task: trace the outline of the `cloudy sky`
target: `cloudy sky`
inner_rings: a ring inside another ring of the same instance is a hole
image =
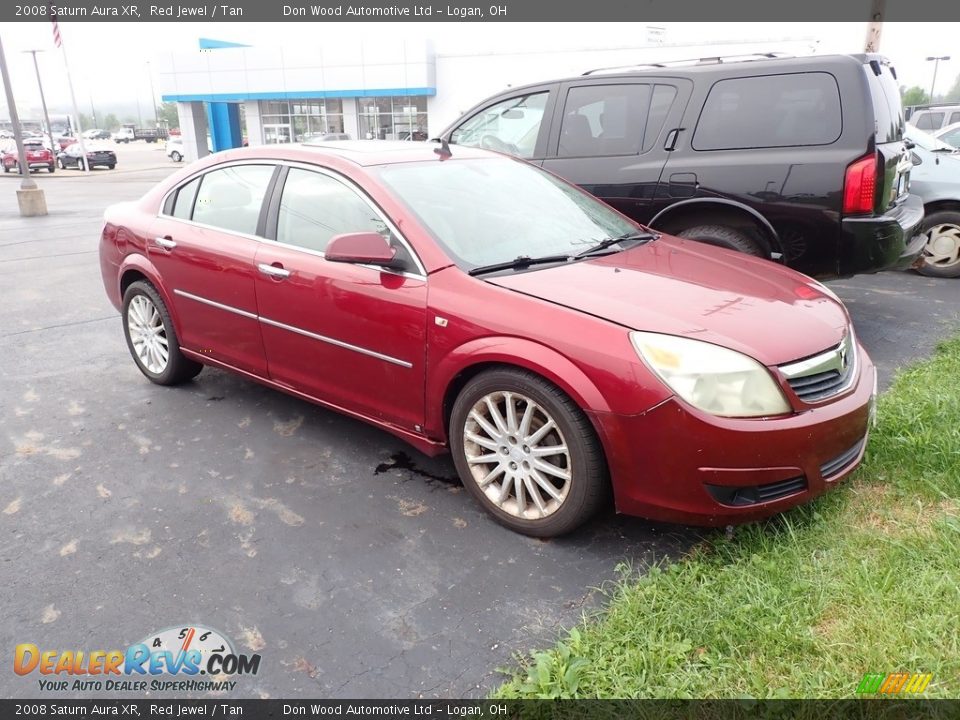
[[[80,111],[90,113],[90,105],[131,104],[139,100],[146,114],[150,101],[149,62],[159,51],[196,51],[199,36],[257,45],[322,44],[324,33],[336,32],[338,39],[391,37],[430,38],[439,54],[636,45],[643,32],[643,23],[538,23],[534,34],[526,23],[74,23],[64,20],[61,25]],[[736,41],[764,41],[763,47],[775,52],[786,41],[808,39],[817,53],[863,51],[866,23],[657,23],[665,28],[665,42],[672,44]],[[890,23],[885,23],[880,51],[893,60],[902,83],[930,88],[934,63],[925,61],[926,56],[957,54],[953,60],[940,63],[936,92],[947,91],[960,71],[960,51],[957,47],[960,23]],[[23,50],[41,49],[38,59],[49,106],[68,107],[69,99],[62,56],[53,46],[50,22],[5,24],[0,31],[12,77],[17,104],[25,115],[40,105],[31,59]]]

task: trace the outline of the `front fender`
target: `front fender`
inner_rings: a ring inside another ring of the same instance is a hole
[[[509,365],[525,369],[540,375],[564,391],[583,410],[593,412],[610,412],[609,404],[592,380],[572,361],[555,350],[534,341],[510,336],[494,336],[473,340],[456,347],[439,360],[428,374],[426,393],[426,431],[429,436],[447,440],[447,419],[445,415],[445,401],[449,390],[459,375],[485,364]]]

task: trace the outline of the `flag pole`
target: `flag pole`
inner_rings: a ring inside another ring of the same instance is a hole
[[[50,3],[51,18],[55,43],[61,50],[66,72],[70,93],[76,128],[77,140],[80,146],[82,157],[82,168],[85,173],[90,173],[89,163],[83,139],[81,123],[70,71],[65,47],[59,27],[58,18],[54,4]]]

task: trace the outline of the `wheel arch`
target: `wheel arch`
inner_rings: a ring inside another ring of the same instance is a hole
[[[593,412],[610,412],[606,398],[588,376],[568,358],[555,350],[530,340],[509,337],[505,338],[486,338],[469,342],[447,354],[435,367],[427,387],[427,431],[447,442],[450,416],[454,402],[459,393],[472,378],[485,371],[495,368],[512,368],[536,374],[568,395],[588,418],[602,444],[606,446],[601,429],[594,420]]]
[[[656,214],[647,225],[670,234],[676,234],[684,229],[700,225],[724,225],[742,229],[753,230],[758,238],[767,244],[769,252],[783,255],[784,250],[778,234],[770,222],[756,210],[742,203],[722,198],[694,198],[673,203]]]
[[[929,215],[936,212],[947,211],[960,213],[960,200],[954,199],[940,199],[925,203],[924,207],[925,215]]]
[[[118,272],[118,284],[121,304],[128,286],[139,280],[144,280],[150,283],[161,297],[174,324],[174,329],[178,337],[181,337],[179,320],[174,303],[159,279],[159,274],[148,258],[139,254],[131,254],[126,257]]]

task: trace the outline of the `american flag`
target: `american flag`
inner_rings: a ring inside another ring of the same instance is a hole
[[[60,48],[62,45],[62,40],[58,23],[58,17],[56,11],[56,6],[51,2],[49,5],[50,11],[50,15],[53,31],[53,37],[56,47]]]

